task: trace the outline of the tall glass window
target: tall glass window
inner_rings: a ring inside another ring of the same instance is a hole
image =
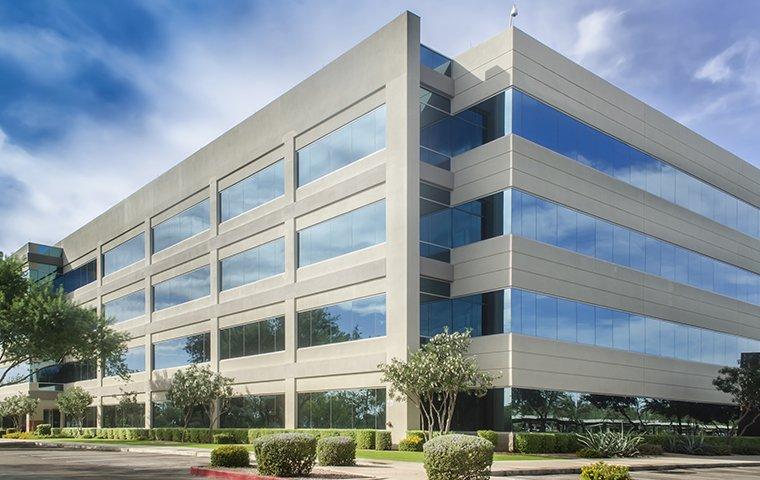
[[[164,402],[160,403],[152,403],[152,424],[153,428],[174,428],[185,426],[184,417],[184,411],[169,402]],[[187,426],[191,428],[209,428],[211,422],[204,409],[200,407],[196,407],[191,411]]]
[[[220,330],[220,356],[221,360],[281,351],[285,350],[284,316],[272,318]]]
[[[220,418],[221,428],[284,428],[285,395],[281,394],[279,395],[263,395],[259,396],[251,395],[235,397],[230,400],[229,408]]]
[[[385,199],[378,201],[298,231],[298,266],[304,266],[385,242],[386,227],[385,210]]]
[[[284,272],[284,239],[280,238],[223,259],[220,263],[221,289],[226,290],[280,274]]]
[[[102,408],[102,420],[103,428],[143,428],[145,424],[145,408],[143,403],[137,403],[124,408],[119,405],[104,405]]]
[[[230,219],[264,204],[284,194],[284,159],[279,161],[224,189],[220,193],[220,213],[222,222]]]
[[[154,370],[176,367],[193,364],[204,363],[210,361],[210,333],[207,332],[202,334],[178,338],[157,342],[152,345],[153,365]]]
[[[386,299],[384,294],[375,296],[353,300],[298,313],[298,344],[299,348],[384,336],[386,332]]]
[[[103,254],[103,275],[107,275],[116,272],[145,258],[145,246],[144,233],[140,233]]]
[[[53,280],[53,287],[57,289],[62,288],[65,293],[69,293],[75,290],[93,282],[97,279],[97,273],[96,260],[93,260],[85,264],[60,275]]]
[[[210,267],[207,265],[153,285],[153,310],[157,311],[187,302],[210,295]]]
[[[298,186],[302,186],[384,148],[386,143],[386,109],[383,105],[319,139],[297,151],[297,164]]]
[[[297,428],[366,429],[385,429],[386,407],[386,398],[385,389],[336,390],[330,391],[298,394],[298,415]]]
[[[153,253],[158,252],[208,229],[210,224],[210,203],[209,199],[205,199],[193,206],[154,226],[152,230],[153,234]]]
[[[448,58],[424,45],[420,45],[420,59],[421,65],[425,66],[447,76],[451,76],[451,65],[452,61]]]
[[[114,324],[119,323],[141,316],[145,314],[145,290],[139,290],[104,303],[103,306],[103,314]]]
[[[452,214],[450,206],[450,192],[427,184],[421,183],[420,188],[420,256],[446,262],[450,261]]]

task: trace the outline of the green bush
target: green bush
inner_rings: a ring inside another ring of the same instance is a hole
[[[720,445],[705,444],[702,448],[696,455],[713,456],[728,456],[732,454],[732,450],[730,446],[725,444]]]
[[[516,433],[514,440],[514,447],[516,451],[525,454],[548,453],[554,453],[556,450],[556,442],[555,435],[551,433]]]
[[[663,447],[661,445],[653,443],[643,443],[638,446],[638,450],[640,455],[647,456],[652,456],[663,455],[664,451]]]
[[[580,458],[603,458],[603,455],[597,450],[585,447],[580,449],[576,452],[576,456]]]
[[[296,476],[308,476],[314,465],[316,457],[316,447],[317,441],[314,436],[302,433],[284,433],[264,436],[255,439],[253,443],[258,470],[263,475],[287,477]]]
[[[477,430],[477,436],[486,440],[492,443],[495,450],[498,445],[498,437],[497,433],[492,430]]]
[[[410,431],[407,431],[406,437],[417,437],[423,442],[421,443],[425,443],[426,439],[425,432],[418,430],[414,430]]]
[[[0,429],[0,438],[2,438],[4,436],[5,432],[5,430],[1,428]]]
[[[424,443],[424,439],[414,435],[410,435],[400,441],[398,447],[398,451],[411,451],[418,452],[423,451]]]
[[[554,433],[555,443],[555,448],[554,452],[546,452],[549,453],[573,453],[579,450],[581,446],[575,433]]]
[[[35,430],[35,434],[39,436],[49,436],[51,435],[52,425],[50,424],[40,424],[36,426]]]
[[[600,462],[582,467],[580,477],[581,480],[631,480],[628,467],[617,465],[610,465],[603,462]]]
[[[211,455],[211,466],[217,467],[240,468],[250,466],[250,459],[248,450],[244,446],[228,445],[213,448]]]
[[[479,437],[468,435],[453,434],[436,437],[425,443],[424,448],[424,466],[429,480],[487,480],[490,476],[490,468],[493,461],[494,445],[489,441]]]
[[[357,449],[375,449],[375,430],[358,430],[355,437],[356,445]]]
[[[731,449],[733,454],[740,455],[760,455],[760,446],[748,445],[735,445],[731,447]]]
[[[253,444],[256,439],[263,436],[271,435],[281,433],[290,433],[294,430],[278,429],[262,429],[259,428],[255,429],[248,429],[248,443]]]
[[[12,428],[6,428],[5,433],[6,435],[16,433],[18,433],[18,430],[15,428],[10,427]]]
[[[55,438],[57,438],[61,437],[61,428],[57,427],[53,427],[52,429],[51,427],[51,436]]]
[[[325,466],[341,466],[354,465],[355,461],[357,445],[353,439],[341,436],[320,438],[317,443],[317,459],[320,465]]]
[[[97,428],[87,427],[89,428],[83,428],[81,434],[82,438],[87,438],[87,439],[91,438],[95,438],[97,434]]]
[[[380,430],[375,432],[375,450],[391,450],[392,446],[392,436],[390,431]]]
[[[235,444],[236,440],[234,436],[230,434],[226,433],[222,433],[218,434],[213,434],[213,444]]]

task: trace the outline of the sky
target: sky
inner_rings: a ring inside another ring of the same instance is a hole
[[[507,28],[510,1],[394,0],[271,0],[267,1],[215,0],[78,0],[24,1],[0,0],[0,251],[11,253],[28,241],[52,245],[306,78],[407,9],[422,17],[422,43],[453,57]],[[643,1],[519,0],[516,26],[609,81],[760,168],[760,2],[749,0],[722,2],[695,0]]]

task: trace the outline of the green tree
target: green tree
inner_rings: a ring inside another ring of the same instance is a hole
[[[0,403],[0,417],[5,416],[11,417],[14,427],[19,430],[25,430],[26,416],[34,413],[39,405],[40,400],[20,393],[5,398]]]
[[[211,371],[208,366],[200,367],[192,364],[189,368],[180,370],[175,373],[166,397],[172,405],[182,411],[183,419],[183,440],[194,410],[201,407],[209,418],[209,430],[217,420],[229,407],[229,400],[232,396],[232,379]]]
[[[738,422],[741,427],[738,435],[744,435],[747,429],[755,423],[760,417],[760,366],[747,363],[737,367],[724,367],[719,370],[719,376],[713,380],[714,386],[720,391],[730,395],[733,401],[739,408],[740,412]]]
[[[538,422],[538,430],[542,432],[547,430],[549,419],[558,417],[557,413],[561,408],[567,404],[569,397],[567,393],[549,390],[514,389],[512,401],[513,406],[518,413],[523,416],[532,416],[536,418]]]
[[[136,421],[144,415],[144,409],[143,405],[137,402],[137,392],[123,392],[116,407],[116,427],[142,427]]]
[[[56,401],[59,409],[65,416],[73,418],[78,427],[82,427],[89,407],[93,400],[93,396],[89,393],[80,387],[76,386],[65,390],[59,395]]]
[[[76,305],[60,289],[55,290],[49,282],[31,282],[23,273],[21,264],[14,258],[0,256],[0,366],[0,385],[17,384],[26,381],[38,372],[41,367],[52,362],[61,363],[65,360],[102,359],[104,366],[115,374],[126,378],[129,372],[123,361],[128,335],[111,329],[106,318],[94,310]]]
[[[458,396],[465,393],[481,397],[485,395],[496,377],[486,372],[480,371],[474,357],[467,355],[471,340],[469,331],[452,333],[445,332],[434,336],[418,350],[409,354],[408,360],[404,361],[394,358],[389,363],[378,366],[382,373],[382,381],[389,385],[389,397],[401,401],[408,400],[418,407],[422,414],[422,425],[427,437],[431,438],[435,426],[442,435],[449,432]]]

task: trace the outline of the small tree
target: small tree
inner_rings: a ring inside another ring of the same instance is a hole
[[[739,367],[724,367],[719,370],[719,376],[713,380],[714,386],[720,391],[729,394],[735,404],[739,407],[740,413],[738,424],[742,426],[739,432],[740,436],[760,418],[760,368],[756,365],[751,365],[747,362]]]
[[[202,408],[209,418],[209,430],[216,421],[229,407],[229,400],[232,395],[232,379],[212,371],[208,366],[200,367],[192,365],[186,369],[180,370],[174,374],[171,385],[167,393],[167,400],[175,407],[182,411],[183,431],[182,439],[184,441],[189,422],[193,412],[197,408]]]
[[[422,414],[422,424],[428,438],[431,438],[435,426],[442,435],[449,432],[458,396],[463,393],[484,396],[496,377],[488,373],[480,371],[474,358],[467,355],[471,340],[469,331],[452,333],[445,332],[434,336],[417,351],[410,353],[407,362],[393,358],[389,363],[378,366],[382,373],[382,381],[389,385],[389,396],[396,400],[408,400],[418,407]]]
[[[32,415],[36,410],[39,404],[40,400],[20,393],[6,398],[0,402],[0,416],[10,416],[15,428],[19,430],[25,430],[25,420],[27,415]]]
[[[93,399],[92,395],[79,386],[64,390],[57,398],[57,404],[60,411],[66,416],[73,418],[77,426],[82,428],[87,411]]]
[[[131,420],[140,416],[144,413],[144,407],[137,402],[137,392],[123,392],[123,393],[116,407],[116,427],[130,427],[141,426],[139,425],[135,425]]]

